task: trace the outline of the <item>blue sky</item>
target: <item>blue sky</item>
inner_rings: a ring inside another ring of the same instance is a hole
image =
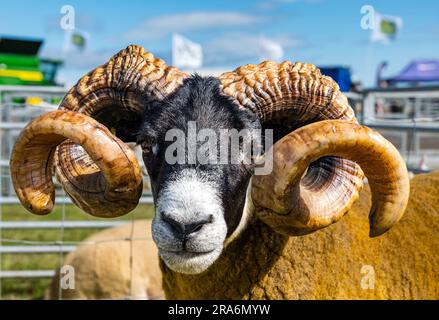
[[[280,43],[284,49],[284,60],[309,62],[318,65],[342,64],[350,66],[355,77],[367,85],[372,85],[377,64],[385,59],[389,64],[384,75],[397,74],[410,60],[418,58],[439,58],[439,1],[429,0],[405,1],[399,0],[253,0],[155,1],[59,1],[55,0],[35,1],[13,0],[0,11],[0,34],[44,38],[45,42],[42,52],[44,56],[63,57],[62,50],[64,33],[59,24],[61,7],[68,4],[74,6],[76,18],[76,27],[90,34],[89,44],[83,54],[69,54],[66,65],[61,74],[61,79],[72,82],[85,72],[102,63],[110,56],[130,43],[139,44],[170,63],[171,32],[178,32],[203,45],[206,66],[226,68],[232,68],[247,63],[258,63],[261,57],[256,53],[255,44],[259,37],[264,36]],[[402,17],[404,25],[396,41],[388,45],[369,43],[370,30],[364,30],[360,27],[361,7],[367,4],[372,5],[377,12]]]

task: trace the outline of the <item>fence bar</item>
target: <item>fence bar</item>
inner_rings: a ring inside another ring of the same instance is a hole
[[[0,129],[21,129],[25,127],[28,123],[29,122],[0,122]]]
[[[119,226],[123,224],[127,223],[127,221],[117,221],[63,221],[65,222],[59,221],[0,221],[0,228],[5,229],[57,229],[62,226],[65,228],[79,228],[83,229],[88,228],[109,228]]]
[[[20,204],[20,202],[17,197],[11,196],[3,196],[5,197],[0,197],[0,204]],[[58,204],[71,204],[73,203],[70,198],[64,197],[56,197],[55,199],[55,203]],[[140,205],[141,204],[152,204],[153,200],[152,196],[142,196],[139,200]]]
[[[25,246],[0,246],[0,253],[5,253],[9,254],[14,253],[58,253],[62,251],[63,252],[70,252],[75,250],[76,246],[68,245],[53,245],[49,246],[33,245],[29,245]]]
[[[0,279],[3,278],[51,278],[55,275],[55,271],[53,270],[26,270],[22,271],[0,271]]]
[[[362,123],[369,127],[377,129],[382,129],[405,130],[411,130],[416,129],[414,130],[418,131],[439,132],[439,122],[433,122],[427,123],[408,121],[367,121],[367,120]]]
[[[31,86],[11,85],[1,85],[0,88],[0,92],[7,92],[28,93],[41,93],[46,94],[44,93],[55,94],[65,94],[69,89],[68,87],[52,86]]]

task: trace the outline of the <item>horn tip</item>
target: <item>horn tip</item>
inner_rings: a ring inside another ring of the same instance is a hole
[[[52,212],[54,204],[52,201],[49,202],[42,205],[34,205],[31,203],[25,204],[24,206],[27,210],[33,214],[38,215],[46,215]]]
[[[371,238],[375,238],[380,236],[387,232],[390,228],[379,228],[371,226],[369,234],[370,239]]]
[[[399,220],[399,219],[389,224],[381,223],[382,224],[372,223],[370,225],[369,237],[372,238],[378,237],[384,234],[394,227],[394,226]]]

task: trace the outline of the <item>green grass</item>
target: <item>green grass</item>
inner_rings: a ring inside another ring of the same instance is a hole
[[[9,300],[14,300],[43,299],[45,290],[51,284],[51,279],[43,278],[39,279],[2,279],[2,299]]]
[[[85,213],[74,205],[69,205],[65,205],[65,220],[94,220],[98,221],[109,220],[130,220],[133,214],[136,219],[147,218],[151,218],[154,211],[152,205],[142,204],[138,205],[137,208],[128,214],[117,218],[102,218],[94,217]],[[57,220],[61,220],[62,216],[63,206],[57,204],[51,214],[40,216],[32,214],[19,205],[3,205],[1,206],[3,221],[38,221]]]
[[[2,221],[34,221],[61,220],[64,211],[65,220],[88,220],[103,221],[104,219],[91,216],[85,213],[73,205],[65,205],[63,210],[63,205],[57,205],[51,214],[44,216],[37,216],[27,212],[21,205],[1,205]],[[98,232],[103,229],[65,229],[63,233],[58,229],[10,229],[8,230],[2,230],[2,238],[6,239],[40,241],[54,241],[58,240],[69,241],[81,241],[92,234]],[[53,269],[57,268],[60,264],[61,259],[60,254],[42,254],[3,254],[0,261],[2,270],[22,270]],[[42,299],[44,295],[45,290],[50,283],[51,279],[2,279],[0,284],[1,286],[1,299]],[[134,210],[125,216],[104,220],[127,220],[127,222],[133,219],[152,218],[154,213],[154,209],[152,205],[140,205]],[[18,243],[4,242],[1,245],[18,245]]]

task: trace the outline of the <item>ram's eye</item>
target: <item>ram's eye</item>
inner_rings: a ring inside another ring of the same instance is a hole
[[[142,150],[143,155],[148,157],[151,156],[152,152],[152,149],[151,142],[146,140],[147,141],[143,141],[140,145]]]
[[[149,157],[150,157],[157,154],[158,147],[157,144],[156,144],[149,140],[144,140],[141,144],[142,151],[144,156]]]
[[[144,141],[141,143],[141,147],[144,152],[148,150],[151,150],[151,145],[150,141]]]

